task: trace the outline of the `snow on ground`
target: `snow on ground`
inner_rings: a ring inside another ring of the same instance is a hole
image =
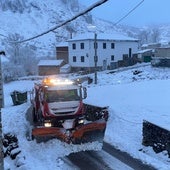
[[[164,152],[157,154],[153,151],[151,147],[144,147],[142,144],[142,123],[144,119],[154,122],[170,130],[170,107],[169,103],[170,99],[170,68],[154,68],[150,66],[141,67],[115,73],[103,72],[98,73],[98,85],[90,84],[91,85],[85,84],[87,87],[88,96],[85,102],[96,105],[109,106],[109,110],[110,116],[108,122],[104,140],[120,149],[129,153],[134,157],[140,159],[145,163],[149,164],[160,170],[168,170],[170,165],[170,159],[165,151]],[[77,152],[81,150],[88,150],[92,149],[96,150],[100,150],[102,146],[96,143],[73,146],[61,142],[56,139],[43,143],[38,144],[34,141],[28,141],[25,137],[26,130],[29,125],[25,118],[25,114],[30,105],[29,100],[27,103],[17,106],[12,106],[12,101],[9,93],[15,90],[30,91],[33,86],[33,81],[26,80],[24,81],[18,81],[7,84],[4,85],[5,103],[5,108],[2,109],[2,119],[3,133],[11,132],[17,135],[19,142],[19,147],[23,150],[21,154],[26,156],[25,163],[25,169],[33,170],[46,169],[71,169],[60,159],[64,156],[72,152]],[[9,166],[13,170],[15,167],[15,161],[11,161],[9,158],[5,158],[5,164],[6,170]],[[141,72],[136,75],[133,74],[136,69]],[[23,165],[21,167],[17,169],[23,169]]]

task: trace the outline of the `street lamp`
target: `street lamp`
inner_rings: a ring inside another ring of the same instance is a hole
[[[92,25],[88,25],[88,27],[89,31],[94,32],[94,74],[95,72],[94,77],[94,83],[97,84],[97,63],[98,59],[97,54],[97,39],[96,26]]]

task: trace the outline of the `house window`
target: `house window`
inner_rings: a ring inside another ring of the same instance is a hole
[[[84,62],[85,60],[84,56],[81,56],[81,62]]]
[[[73,56],[73,62],[76,62],[76,56]]]
[[[80,43],[80,48],[83,49],[84,49],[84,43]]]
[[[103,49],[106,49],[106,43],[103,43]]]
[[[98,47],[98,43],[94,43],[94,49],[97,49]]]
[[[115,47],[115,43],[111,43],[111,49],[114,49]]]
[[[111,61],[115,60],[114,59],[114,55],[111,55]]]
[[[72,45],[72,49],[76,49],[76,44],[74,42]]]
[[[129,58],[133,57],[132,56],[132,48],[129,48]]]

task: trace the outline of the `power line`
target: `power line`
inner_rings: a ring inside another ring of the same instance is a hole
[[[101,0],[93,4],[89,7],[76,15],[69,19],[65,21],[60,24],[59,24],[48,30],[33,37],[20,41],[14,41],[14,43],[23,43],[37,38],[49,33],[50,32],[51,32],[63,26],[72,21],[85,14],[89,12],[95,8],[99,6],[108,1],[109,0]]]
[[[133,8],[125,15],[117,21],[114,25],[116,25],[126,18],[128,16],[136,9],[145,1],[143,0],[141,1]]]

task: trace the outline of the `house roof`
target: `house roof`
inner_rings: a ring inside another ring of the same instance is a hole
[[[56,47],[68,47],[68,42],[62,42],[58,44],[57,43]]]
[[[144,54],[143,53],[152,51],[152,49],[144,49],[146,50],[141,50],[136,53],[140,54]]]
[[[60,66],[62,64],[63,60],[40,60],[38,64],[38,66]]]
[[[66,69],[70,68],[71,66],[68,64],[63,65],[61,68]]]
[[[160,43],[147,43],[149,44],[144,44],[140,47],[145,47],[154,46],[158,45],[158,46],[162,44]]]
[[[6,62],[10,62],[10,60],[5,56],[1,55],[0,58],[1,56],[1,61],[2,63]]]
[[[158,47],[155,49],[170,49],[170,46],[165,46],[163,47]]]
[[[121,34],[115,33],[111,34],[97,33],[97,40],[107,40],[122,41],[138,41],[138,39],[130,38],[132,37],[125,36]],[[73,41],[84,40],[93,40],[94,38],[94,33],[83,33],[85,34],[81,34],[76,36],[71,39],[67,40],[69,41]]]

